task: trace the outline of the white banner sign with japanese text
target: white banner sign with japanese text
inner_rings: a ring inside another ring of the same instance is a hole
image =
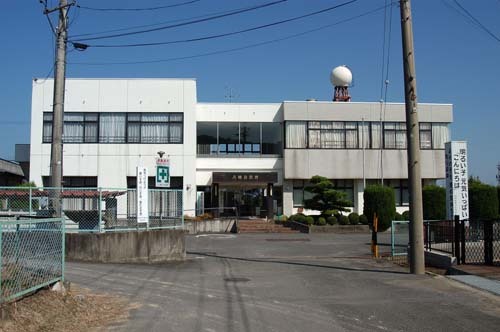
[[[137,168],[137,188],[136,192],[137,198],[137,223],[148,223],[149,216],[148,205],[148,175],[147,168],[139,166]]]
[[[445,143],[445,154],[446,176],[446,192],[447,218],[451,221],[457,214],[461,220],[469,218],[468,176],[467,155],[467,143],[464,141],[454,141]]]

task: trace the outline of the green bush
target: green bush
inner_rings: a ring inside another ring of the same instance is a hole
[[[322,226],[326,225],[326,221],[324,217],[319,217],[318,220],[318,225]]]
[[[469,215],[470,219],[492,219],[497,217],[499,212],[499,206],[497,190],[494,186],[488,185],[481,182],[477,180],[469,180]]]
[[[353,213],[350,213],[348,217],[349,221],[350,224],[355,225],[359,223],[359,215],[355,212],[351,212]]]
[[[410,214],[408,209],[406,212],[405,210],[402,214],[403,220],[405,221],[409,221],[410,219]]]
[[[368,223],[368,218],[363,214],[359,216],[359,223],[364,224],[362,225],[367,225]]]
[[[338,223],[338,221],[336,217],[332,215],[333,216],[329,216],[327,219],[327,223],[330,225],[334,225]]]
[[[304,214],[298,213],[296,214],[291,216],[290,219],[292,221],[304,224],[306,223],[306,216]]]
[[[444,220],[446,217],[446,189],[442,187],[435,185],[429,185],[424,187],[422,191],[423,209],[423,216],[424,220]]]
[[[347,216],[343,215],[341,215],[339,219],[340,226],[341,225],[348,225],[349,223],[349,218]]]
[[[395,197],[394,190],[389,187],[378,185],[372,185],[365,188],[364,195],[364,213],[367,217],[370,224],[373,224],[373,220],[375,213],[378,217],[378,231],[383,232],[389,228],[396,212],[395,203]]]
[[[396,212],[395,215],[394,220],[397,221],[403,221],[404,219],[404,218],[401,213]]]
[[[311,216],[307,216],[306,218],[305,216],[305,221],[307,224],[308,225],[313,225],[314,223],[314,218]]]

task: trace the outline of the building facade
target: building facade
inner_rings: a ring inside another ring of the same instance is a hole
[[[331,179],[337,189],[345,192],[355,212],[362,212],[364,186],[381,181],[394,188],[399,212],[408,209],[408,195],[405,111],[404,104],[357,103],[308,101],[261,104],[245,103],[197,103],[195,79],[67,79],[66,85],[64,124],[63,173],[64,187],[135,188],[136,166],[146,166],[150,174],[154,174],[156,153],[163,150],[171,165],[171,187],[183,190],[184,212],[189,216],[209,208],[238,207],[243,216],[291,215],[301,209],[309,193],[305,190],[312,175],[320,175]],[[452,121],[452,104],[419,104],[422,177],[425,185],[445,177],[444,143],[450,140],[449,126]],[[47,80],[42,83],[33,82],[30,170],[30,180],[47,186],[50,172],[50,145],[52,137],[52,95],[53,81]]]

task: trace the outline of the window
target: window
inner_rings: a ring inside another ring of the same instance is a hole
[[[408,180],[404,179],[391,179],[390,181],[389,179],[387,185],[393,188],[395,193],[395,202],[397,206],[408,206],[409,204],[409,199]]]
[[[262,154],[271,155],[281,155],[282,151],[282,128],[280,123],[274,123],[262,123]]]
[[[197,122],[197,153],[200,155],[219,155],[233,154],[256,155],[277,155],[281,154],[282,147],[281,128],[281,123],[239,122]]]
[[[170,179],[170,187],[168,188],[158,188],[159,189],[183,189],[183,177],[175,177],[171,176]],[[127,176],[127,188],[130,189],[136,189],[137,187],[137,179],[134,175],[134,177]],[[148,188],[151,189],[157,188],[156,184],[156,180],[154,176],[150,177],[152,176],[148,177]]]
[[[432,137],[433,149],[444,149],[444,143],[449,142],[450,140],[450,135],[448,125],[447,123],[433,123],[432,126]]]
[[[406,149],[407,145],[406,134],[406,127],[405,123],[401,122],[387,122],[383,124],[384,132],[384,149]]]
[[[217,122],[197,122],[197,154],[202,155],[208,155],[217,154]]]
[[[63,138],[63,142],[68,143],[79,143],[83,142],[88,143],[97,143],[98,113],[64,113],[64,121]]]
[[[104,143],[126,143],[126,113],[100,113],[99,130],[99,142]]]
[[[307,121],[286,121],[286,148],[307,148]]]
[[[241,152],[245,154],[261,154],[261,123],[253,123],[240,123],[240,139],[242,150]]]
[[[219,145],[219,154],[233,154],[241,152],[241,146],[239,140],[239,123],[228,123],[224,122],[218,124],[219,131],[218,135],[219,139],[218,143]]]
[[[45,143],[51,143],[52,141],[52,128],[53,116],[51,112],[44,112],[43,115],[43,127],[42,142]]]
[[[183,140],[183,113],[89,113],[67,112],[64,116],[63,143],[159,143],[182,144]],[[52,113],[46,112],[43,116],[43,135],[42,139],[43,143],[50,143],[52,140],[52,122],[53,118]]]
[[[65,188],[97,188],[97,184],[98,182],[97,177],[89,176],[63,176],[62,186]],[[42,176],[42,182],[44,187],[50,187],[51,185],[49,176]]]
[[[304,189],[310,185],[309,181],[305,180],[293,180],[293,206],[295,207],[299,207],[304,206],[304,200],[309,199],[313,197],[313,194]]]
[[[353,207],[354,205],[354,181],[351,179],[334,179],[336,180],[331,180],[334,186],[334,189],[338,191],[344,192],[346,196],[345,196],[347,200],[349,200],[352,204]]]
[[[419,123],[420,143],[420,148],[423,149],[431,149],[432,147],[432,124],[430,123]]]

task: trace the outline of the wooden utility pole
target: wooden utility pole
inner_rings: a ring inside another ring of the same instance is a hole
[[[411,4],[411,0],[400,0],[401,26],[402,35],[403,57],[404,73],[406,114],[408,169],[410,200],[410,251],[409,255],[410,263],[410,272],[414,274],[425,274],[425,267],[423,237],[423,217],[422,194],[420,151],[419,126],[417,107],[417,97],[416,78],[414,56],[413,33],[412,27]]]
[[[48,15],[50,12],[59,11],[59,20],[58,27],[56,32],[57,36],[56,44],[57,50],[54,79],[53,102],[52,136],[50,170],[50,185],[52,188],[51,202],[55,217],[61,217],[62,209],[61,198],[62,176],[63,148],[62,136],[63,134],[63,125],[64,103],[66,57],[67,41],[67,30],[68,26],[67,13],[69,5],[66,0],[60,0],[57,8],[50,10],[46,10],[45,14]]]

